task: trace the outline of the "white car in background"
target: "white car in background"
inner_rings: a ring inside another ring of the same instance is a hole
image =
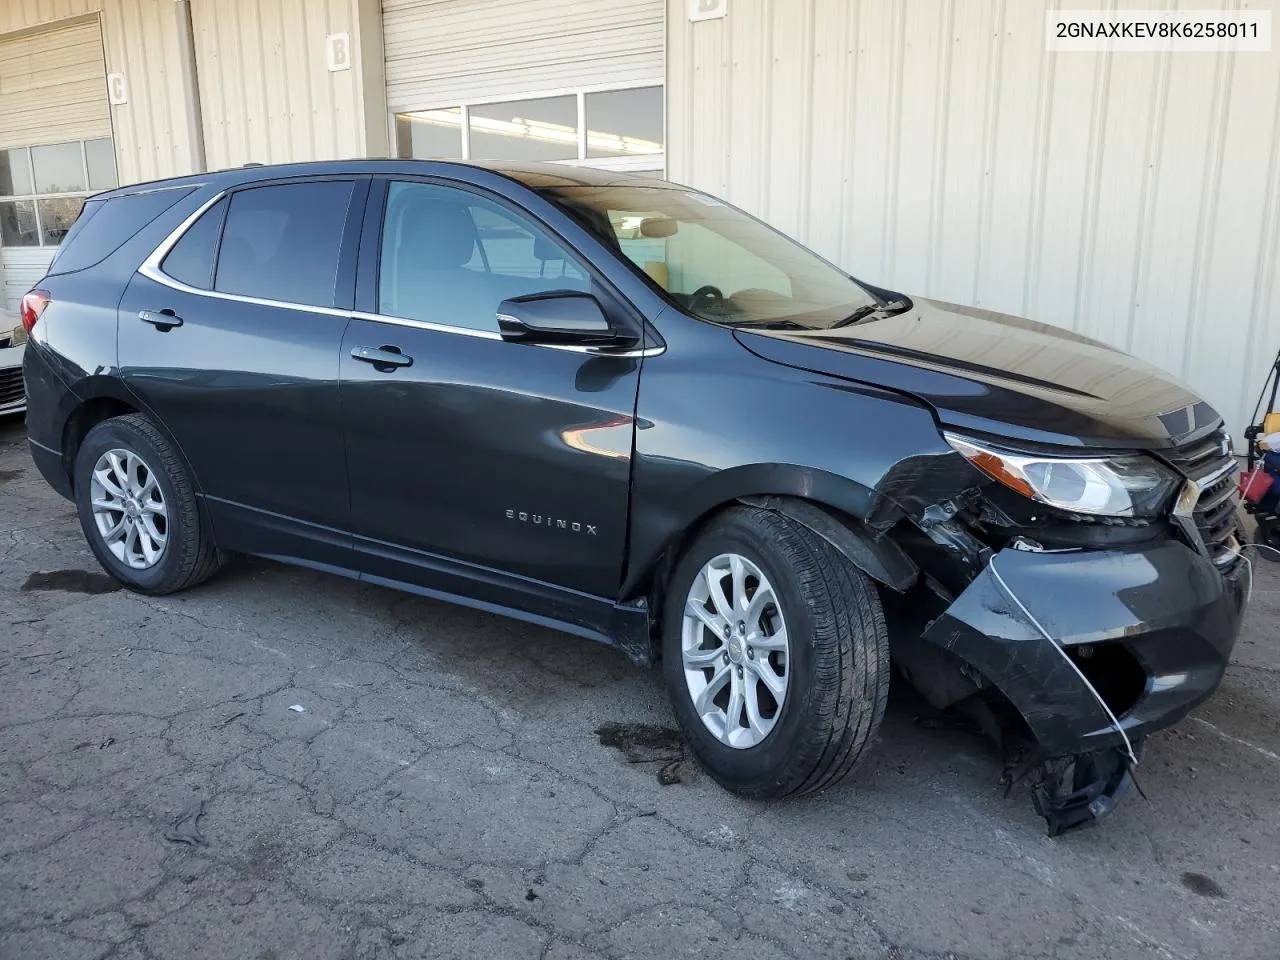
[[[16,314],[0,307],[0,418],[25,412],[26,404],[22,367],[23,357],[27,335]]]

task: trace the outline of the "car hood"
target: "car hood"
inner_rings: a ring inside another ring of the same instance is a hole
[[[1119,448],[1159,448],[1181,443],[1220,424],[1221,417],[1184,384],[1142,361],[1066,330],[995,312],[917,298],[909,311],[830,330],[734,330],[739,341],[756,355],[789,366],[904,392],[932,406],[941,424],[959,430],[1046,444]]]

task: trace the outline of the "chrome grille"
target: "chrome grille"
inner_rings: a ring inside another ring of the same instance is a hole
[[[1219,567],[1230,566],[1240,554],[1238,511],[1240,500],[1237,478],[1238,467],[1231,454],[1226,432],[1221,430],[1178,448],[1165,456],[1167,460],[1188,479],[1174,509],[1174,516],[1193,545],[1204,552]]]
[[[25,395],[22,371],[20,367],[0,370],[0,409],[17,404],[23,401]]]

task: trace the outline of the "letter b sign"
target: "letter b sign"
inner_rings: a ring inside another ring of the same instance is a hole
[[[335,72],[351,69],[350,37],[348,33],[337,33],[326,36],[326,53],[327,67],[330,72]]]

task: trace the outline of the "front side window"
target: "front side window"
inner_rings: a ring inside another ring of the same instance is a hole
[[[618,186],[577,186],[544,188],[541,192],[642,270],[676,305],[704,319],[735,325],[771,324],[823,329],[835,326],[876,301],[850,277],[803,246],[756,219],[708,195],[681,188]]]
[[[352,181],[310,181],[251,188],[238,191],[231,197],[218,254],[214,289],[219,292],[322,307],[334,307],[340,249],[353,187]]]
[[[504,299],[559,290],[590,292],[590,277],[573,255],[541,229],[498,204],[457,188],[412,182],[394,182],[389,185],[383,229],[379,275],[379,313],[467,329],[498,331],[497,308]]]

